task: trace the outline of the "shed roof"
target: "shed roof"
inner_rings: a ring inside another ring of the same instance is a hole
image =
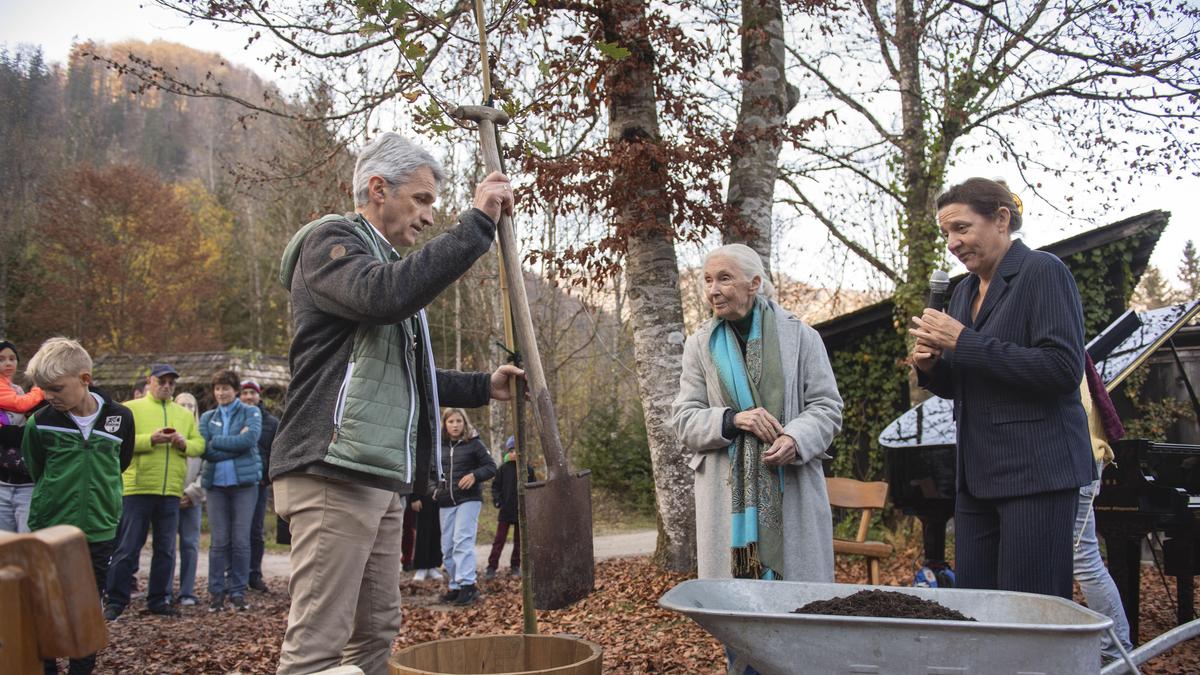
[[[94,379],[102,385],[109,387],[129,387],[147,376],[150,365],[156,363],[166,363],[172,365],[180,374],[179,384],[185,388],[207,388],[214,372],[229,369],[235,370],[243,380],[254,379],[265,389],[286,390],[290,382],[290,372],[287,357],[267,355],[238,351],[212,352],[121,354],[104,355],[95,359],[93,370]]]

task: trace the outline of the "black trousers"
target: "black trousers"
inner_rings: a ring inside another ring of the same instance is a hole
[[[1078,501],[1078,488],[1003,499],[978,499],[962,489],[957,493],[955,513],[956,586],[964,588],[1016,591],[1052,595],[1070,599],[1072,595],[1073,567],[1072,537]]]
[[[89,550],[94,578],[99,597],[98,602],[102,602],[104,597],[109,563],[116,541],[116,539],[99,542],[88,542]],[[80,658],[73,658],[69,660],[68,675],[89,675],[93,672],[96,662],[96,654]],[[44,674],[49,675],[56,675],[58,671],[56,660],[47,658],[44,662]]]

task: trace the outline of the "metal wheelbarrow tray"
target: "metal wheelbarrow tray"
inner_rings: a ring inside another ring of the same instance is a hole
[[[815,674],[962,675],[970,674],[1071,675],[1100,673],[1101,662],[1100,639],[1112,624],[1109,618],[1061,598],[1033,594],[982,590],[868,586],[862,585],[732,579],[686,581],[667,592],[658,602],[665,608],[684,613],[737,654],[745,656],[763,675]],[[792,610],[812,602],[847,596],[864,589],[888,590],[938,602],[978,621],[960,621],[793,614]]]

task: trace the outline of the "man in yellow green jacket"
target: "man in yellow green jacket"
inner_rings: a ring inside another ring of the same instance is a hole
[[[202,456],[205,444],[197,428],[194,414],[172,400],[179,373],[170,364],[153,364],[150,369],[145,396],[125,403],[133,413],[136,432],[132,463],[123,474],[124,492],[117,546],[109,568],[108,591],[104,615],[110,621],[119,617],[129,603],[139,556],[149,530],[153,527],[153,546],[147,601],[149,611],[154,614],[173,615],[178,613],[171,605],[171,580],[175,562],[175,538],[178,527],[179,503],[187,471],[186,457]]]

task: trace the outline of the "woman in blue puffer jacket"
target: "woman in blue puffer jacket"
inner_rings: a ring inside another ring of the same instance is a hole
[[[248,583],[250,562],[250,529],[257,496],[257,485],[262,475],[262,465],[257,448],[262,426],[261,412],[257,407],[245,405],[237,399],[241,381],[235,371],[216,372],[212,380],[213,395],[218,405],[201,416],[200,431],[206,442],[202,485],[207,492],[207,509],[211,538],[209,558],[209,575],[210,613],[224,609],[225,596],[229,596],[234,607],[241,611],[248,609],[245,596]]]

